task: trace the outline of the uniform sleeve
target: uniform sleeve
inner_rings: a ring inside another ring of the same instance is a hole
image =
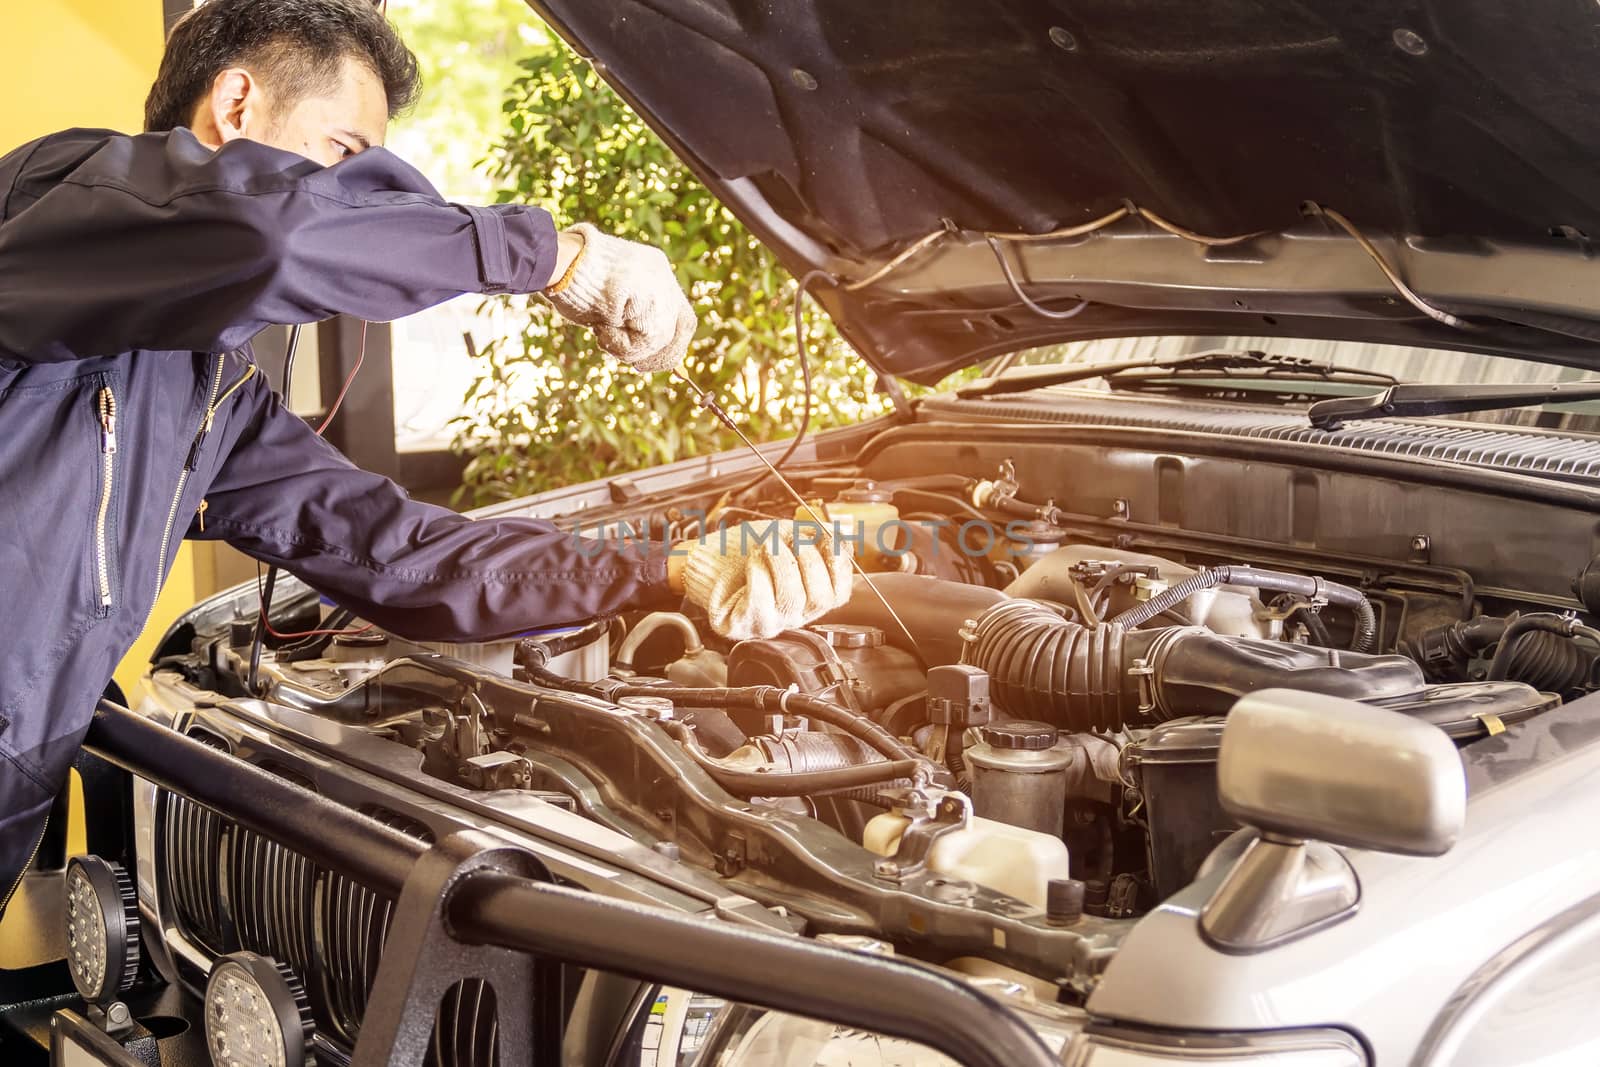
[[[6,160],[13,175],[0,220],[0,347],[23,362],[82,358],[139,349],[225,350],[238,347],[266,325],[317,321],[342,313],[377,322],[402,317],[462,293],[533,292],[547,285],[555,264],[556,232],[547,212],[523,205],[463,206],[445,202],[420,173],[384,149],[370,149],[330,167],[258,143],[240,140],[212,152],[183,129],[131,137],[102,131],[74,131],[38,142]]]
[[[630,607],[672,603],[665,576],[665,546],[581,538],[543,521],[523,518],[469,519],[443,508],[413,501],[391,480],[359,469],[280,404],[276,395],[257,378],[240,391],[240,407],[229,418],[244,420],[243,428],[207,490],[203,532],[192,524],[189,537],[224,540],[257,559],[282,566],[337,603],[398,634],[416,640],[465,641],[497,639],[533,629],[579,622]]]

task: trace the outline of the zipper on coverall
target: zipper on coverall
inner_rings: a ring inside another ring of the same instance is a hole
[[[174,525],[189,476],[197,466],[204,439],[211,428],[216,414],[223,402],[243,385],[256,373],[257,367],[255,363],[247,363],[244,374],[224,392],[221,387],[227,353],[218,354],[206,410],[192,443],[172,496],[161,539],[155,593],[158,597],[167,569],[167,562]]]

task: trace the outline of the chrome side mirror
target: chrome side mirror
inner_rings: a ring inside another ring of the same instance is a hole
[[[1359,885],[1347,861],[1332,844],[1425,857],[1444,854],[1456,841],[1465,817],[1465,774],[1455,744],[1436,726],[1385,709],[1340,698],[1289,690],[1262,690],[1238,701],[1224,726],[1218,766],[1219,798],[1229,816],[1262,832],[1241,857],[1201,913],[1201,928],[1210,941],[1226,951],[1250,952],[1280,944],[1348,917],[1359,903]]]

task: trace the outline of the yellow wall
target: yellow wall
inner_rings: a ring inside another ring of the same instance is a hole
[[[2,14],[6,35],[0,39],[0,155],[37,136],[72,126],[105,127],[133,131],[140,129],[143,98],[158,66],[162,43],[162,0],[42,0],[36,3],[7,2]],[[39,919],[30,896],[21,893],[7,913],[7,921],[0,935],[0,967],[22,966],[60,957],[59,921]],[[193,558],[186,545],[152,622],[152,631],[168,623],[179,608],[193,602],[195,587]],[[69,855],[85,850],[82,789],[74,770],[68,832]],[[140,650],[145,661],[155,638],[147,636],[116,675],[125,688],[141,675]]]
[[[140,129],[143,99],[158,66],[162,43],[162,0],[40,0],[36,2],[9,2],[4,5],[5,36],[0,44],[0,154],[31,138],[71,126],[101,126],[132,131]]]
[[[5,36],[0,39],[0,155],[37,136],[72,126],[105,127],[132,132],[141,129],[143,100],[159,64],[163,40],[161,0],[32,0],[4,3]],[[177,613],[211,590],[204,580],[210,561],[197,561],[194,546],[184,545],[145,633],[117,672],[116,678],[132,698],[154,643]]]

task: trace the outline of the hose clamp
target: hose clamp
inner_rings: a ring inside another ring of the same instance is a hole
[[[1134,680],[1138,693],[1138,702],[1137,713],[1142,718],[1147,718],[1156,710],[1155,679],[1155,669],[1148,659],[1135,658],[1126,673]]]

